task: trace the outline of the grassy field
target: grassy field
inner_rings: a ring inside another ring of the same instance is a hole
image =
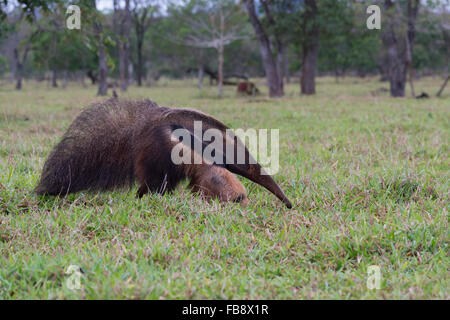
[[[389,86],[374,79],[345,79],[337,83],[333,78],[320,78],[318,82],[318,94],[310,97],[299,96],[299,84],[288,85],[285,98],[277,99],[236,97],[233,87],[227,87],[224,99],[216,99],[216,88],[196,89],[193,81],[170,82],[163,79],[155,88],[130,88],[127,97],[148,97],[162,105],[195,108],[212,115],[234,128],[280,128],[280,170],[275,179],[293,202],[295,208],[289,211],[277,199],[262,188],[242,179],[249,194],[250,205],[245,208],[231,204],[223,205],[205,202],[194,196],[182,185],[171,195],[135,198],[136,189],[98,194],[80,193],[63,198],[40,199],[31,192],[36,184],[46,156],[81,108],[96,100],[94,87],[84,88],[73,83],[66,90],[49,88],[44,84],[25,82],[23,91],[17,92],[8,84],[0,85],[0,298],[7,299],[186,299],[450,299],[449,230],[448,226],[450,102],[449,87],[442,97],[419,100],[408,98],[394,99],[377,89]],[[67,287],[69,265],[76,265],[82,268],[81,288],[75,291]],[[381,289],[369,290],[366,285],[370,265],[379,266],[381,271]],[[441,83],[440,79],[425,78],[416,83],[416,90],[435,94]]]

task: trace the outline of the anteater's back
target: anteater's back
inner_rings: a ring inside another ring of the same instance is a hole
[[[133,138],[139,127],[150,121],[159,108],[156,104],[149,100],[141,101],[129,101],[114,99],[110,99],[104,102],[95,104],[82,112],[72,123],[60,141],[54,148],[45,163],[39,184],[34,191],[39,194],[61,195],[82,190],[106,190],[130,185],[134,182],[133,163]]]

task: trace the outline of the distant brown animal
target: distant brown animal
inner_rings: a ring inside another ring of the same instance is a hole
[[[237,88],[237,92],[240,94],[253,95],[255,95],[260,92],[259,91],[255,85],[255,84],[249,81],[240,82]]]
[[[236,148],[241,142],[236,136],[233,141],[225,134],[226,126],[218,120],[198,111],[187,109],[173,109],[159,106],[150,100],[131,101],[112,98],[104,102],[98,103],[85,110],[73,121],[59,143],[53,149],[45,163],[39,183],[35,190],[37,194],[62,195],[83,190],[109,190],[133,185],[136,179],[139,185],[137,196],[141,197],[148,192],[159,193],[171,192],[183,179],[190,179],[190,189],[208,199],[215,198],[225,202],[230,201],[239,202],[244,205],[248,202],[244,186],[240,182],[232,173],[235,173],[263,186],[277,196],[289,209],[293,206],[272,178],[268,175],[261,175],[261,167],[258,163],[228,164],[224,160],[221,164],[204,161],[200,164],[173,164],[171,157],[172,148],[181,141],[173,141],[173,131],[180,128],[189,130],[191,139],[195,139],[194,133],[194,121],[202,121],[202,130],[214,128],[222,132],[225,147],[226,141]],[[247,148],[244,147],[246,160],[250,158]],[[224,147],[222,157],[226,158],[226,151]],[[192,152],[192,156],[197,157],[198,153]]]

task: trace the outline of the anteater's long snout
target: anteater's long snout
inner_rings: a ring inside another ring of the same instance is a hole
[[[248,168],[246,170],[240,165],[227,165],[227,169],[248,179],[262,186],[272,193],[285,204],[287,208],[291,209],[292,205],[290,201],[286,196],[278,185],[273,179],[270,175],[262,174],[263,170],[257,162],[256,164],[247,165]]]

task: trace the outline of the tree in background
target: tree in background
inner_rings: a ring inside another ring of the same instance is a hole
[[[137,65],[137,85],[142,87],[142,79],[145,74],[145,68],[143,56],[143,49],[145,36],[150,26],[154,20],[155,15],[159,9],[158,5],[154,5],[152,0],[134,0],[134,7],[132,13],[132,22],[134,26],[136,39]]]
[[[52,70],[53,85],[56,86],[56,71],[61,70],[78,70],[89,65],[92,59],[91,48],[96,48],[99,63],[94,66],[99,68],[99,96],[107,93],[107,77],[109,57],[105,44],[111,41],[103,31],[100,19],[104,16],[96,10],[95,0],[82,0],[77,4],[82,8],[83,16],[83,33],[77,30],[68,30],[63,26],[66,9],[70,3],[66,1],[49,1],[45,2],[24,0],[18,2],[18,6],[12,12],[8,12],[5,19],[1,22],[2,37],[5,42],[12,45],[12,62],[17,89],[21,89],[24,69],[31,54],[33,55],[33,66],[38,69],[43,67]],[[84,62],[72,64],[68,54],[76,55]],[[2,12],[6,12],[6,5],[0,8]],[[6,23],[9,28],[4,28]],[[79,51],[76,49],[84,49]]]
[[[405,97],[405,88],[408,72],[410,77],[411,89],[414,96],[414,89],[412,83],[412,64],[413,48],[416,34],[415,25],[420,4],[420,0],[406,0],[406,8],[399,3],[392,0],[384,0],[384,6],[385,26],[382,30],[382,41],[386,56],[387,72],[390,84],[390,94],[394,97]]]
[[[13,54],[15,67],[16,89],[18,90],[22,89],[22,84],[24,67],[27,61],[33,40],[38,36],[40,30],[32,30],[26,37],[26,38],[21,41],[17,41],[15,46],[13,50]]]
[[[130,40],[131,18],[130,0],[124,0],[124,7],[122,8],[120,7],[119,0],[114,0],[113,3],[114,8],[113,25],[116,45],[118,49],[119,63],[120,87],[122,91],[126,91],[128,86],[129,80],[129,75],[128,71],[130,62]]]
[[[301,87],[301,93],[309,95],[311,94],[315,94],[315,81],[317,66],[319,42],[318,4],[316,0],[305,0],[305,7],[303,15],[303,29],[304,35],[302,43],[302,70],[300,83]]]
[[[186,45],[199,48],[212,48],[217,51],[218,59],[218,93],[221,98],[223,94],[223,79],[224,51],[225,47],[235,41],[246,37],[243,24],[244,23],[243,14],[239,5],[235,4],[235,2],[231,0],[226,1],[222,0],[210,1],[203,1],[195,0],[190,2],[187,6],[181,9],[177,14],[183,22],[184,30],[181,35],[182,37],[181,42]]]
[[[24,72],[24,69],[31,51],[33,42],[38,36],[40,31],[32,22],[36,20],[34,13],[28,13],[28,16],[21,8],[18,4],[11,6],[9,13],[4,7],[2,10],[0,29],[3,40],[6,50],[6,55],[10,57],[11,63],[11,70],[13,73],[13,79],[16,83],[15,88],[21,91]]]
[[[33,44],[33,66],[36,70],[45,72],[52,69],[52,86],[57,88],[57,78],[62,78],[63,82],[62,87],[65,88],[71,75],[76,75],[78,79],[84,84],[84,80],[87,71],[97,68],[97,61],[96,52],[89,44],[85,36],[80,32],[63,28],[58,31],[51,29],[44,29],[40,36],[36,38]]]
[[[66,70],[69,68],[68,63],[69,57],[61,56],[61,54],[65,48],[62,45],[63,43],[68,44],[65,40],[67,36],[69,36],[64,25],[65,8],[62,3],[51,3],[48,9],[50,10],[43,11],[40,19],[35,19],[33,23],[37,26],[40,32],[33,42],[33,61],[38,69],[44,68],[46,70],[51,70],[52,74],[52,87],[58,87],[57,80],[57,73],[62,70]]]
[[[83,19],[85,28],[90,28],[92,25],[92,32],[88,31],[89,36],[88,40],[96,49],[98,57],[98,76],[97,74],[98,88],[97,95],[102,96],[107,95],[108,86],[107,79],[109,70],[108,61],[111,67],[111,59],[107,50],[107,45],[113,42],[104,29],[102,21],[104,17],[97,8],[95,0],[85,0],[80,2],[81,11],[83,12]]]
[[[249,17],[259,43],[260,52],[266,74],[267,82],[269,89],[269,95],[272,97],[280,97],[284,95],[282,71],[283,45],[276,27],[276,22],[272,14],[272,3],[269,3],[263,0],[261,1],[264,12],[271,28],[264,28],[260,18],[255,8],[255,4],[254,0],[245,0],[245,3]],[[274,39],[273,43],[270,38]],[[273,33],[271,35],[269,30]]]
[[[14,5],[15,7],[20,8],[25,17],[31,22],[35,17],[35,13],[36,9],[40,9],[43,11],[49,10],[49,6],[59,0],[17,0],[13,1],[9,0],[2,0],[0,3],[0,24],[4,22],[8,15],[7,9],[10,4]],[[2,30],[0,25],[0,37]]]
[[[443,1],[437,0],[427,1],[427,5],[422,7],[421,12],[417,20],[415,42],[413,54],[413,64],[414,70],[422,70],[422,73],[429,74],[442,74],[444,77],[444,81],[436,95],[440,96],[449,80],[450,54],[450,22],[449,9],[450,1],[446,0]]]
[[[444,4],[441,7],[441,14],[439,18],[439,22],[438,24],[440,29],[442,33],[443,45],[442,44],[443,50],[442,50],[445,54],[445,66],[446,64],[445,72],[446,76],[444,82],[435,96],[439,97],[442,93],[450,79],[449,69],[450,65],[450,23],[449,14],[447,8]]]
[[[271,96],[281,96],[283,91],[283,70],[287,73],[286,53],[288,48],[286,44],[291,43],[298,50],[301,62],[296,64],[301,68],[300,82],[301,94],[315,94],[315,78],[318,67],[319,37],[330,38],[343,30],[350,16],[349,1],[321,0],[261,0],[256,11],[254,0],[247,0],[246,3],[250,19],[260,43],[261,55],[265,66],[267,79],[272,92]],[[341,61],[346,60],[344,53],[340,55]],[[335,43],[324,50],[331,51]]]
[[[368,74],[373,74],[377,72],[379,67],[378,55],[380,43],[379,36],[380,30],[369,30],[366,26],[367,15],[366,10],[369,2],[365,3],[358,0],[351,0],[349,1],[337,1],[321,10],[321,19],[326,23],[321,23],[318,68],[322,73],[333,73],[337,81],[348,72],[352,72],[357,75],[363,77]]]

